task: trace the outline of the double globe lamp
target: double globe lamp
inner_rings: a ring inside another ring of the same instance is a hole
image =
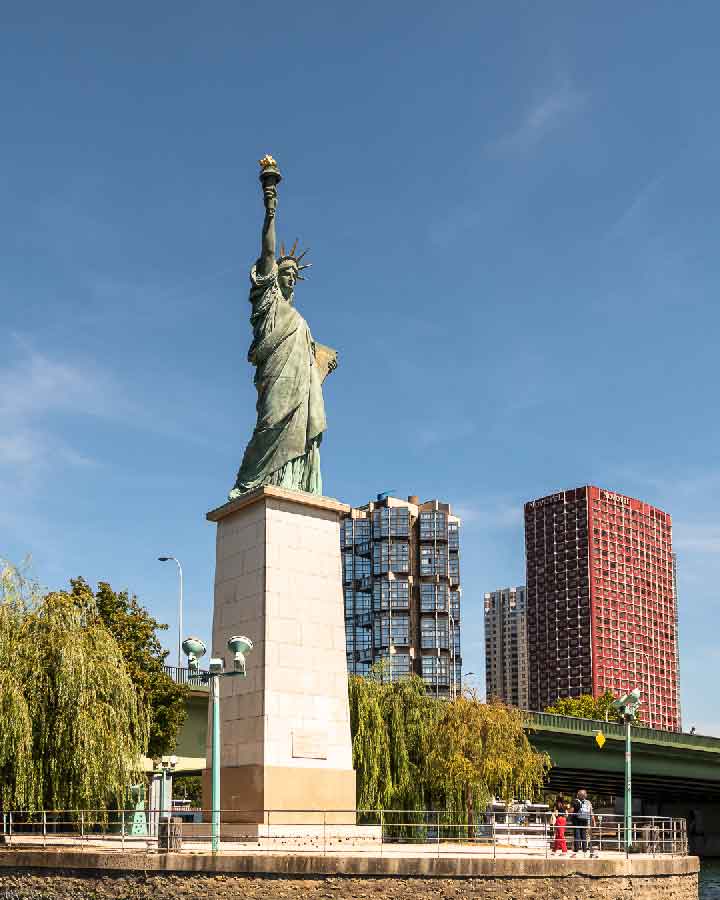
[[[228,640],[227,647],[233,655],[233,670],[224,671],[224,660],[219,657],[210,657],[208,672],[199,674],[200,680],[209,683],[212,708],[211,775],[211,817],[212,853],[219,851],[220,833],[220,686],[219,679],[223,677],[246,676],[246,654],[253,649],[253,643],[250,638],[243,636],[233,636]],[[197,637],[189,637],[182,642],[182,648],[188,659],[188,665],[191,675],[198,673],[199,668],[198,661],[208,652],[205,643]]]

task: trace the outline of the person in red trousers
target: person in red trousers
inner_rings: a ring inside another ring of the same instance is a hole
[[[553,853],[558,852],[567,853],[567,845],[565,836],[565,832],[567,823],[567,814],[564,802],[558,798],[555,809],[556,815],[554,826],[554,840],[552,848]]]

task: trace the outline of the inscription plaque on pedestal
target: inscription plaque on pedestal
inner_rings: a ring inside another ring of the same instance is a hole
[[[320,759],[327,759],[328,751],[328,739],[326,733],[317,731],[299,730],[292,731],[292,758]]]

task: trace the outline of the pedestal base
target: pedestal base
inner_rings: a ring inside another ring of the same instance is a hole
[[[266,811],[272,810],[272,821],[285,824],[328,823],[324,810],[354,811],[356,802],[349,715],[339,527],[340,516],[350,508],[330,498],[266,486],[207,514],[218,525],[213,626],[213,655],[225,658],[226,670],[233,665],[225,644],[232,635],[247,635],[255,645],[247,657],[247,677],[221,678],[220,705],[221,737],[221,806],[223,820],[267,822]],[[211,809],[209,773],[204,778],[203,807]],[[355,824],[346,813],[336,824]]]
[[[234,767],[221,767],[221,798],[222,822],[231,822],[275,824],[330,824],[355,825],[356,779],[354,770],[326,769],[249,765]],[[203,798],[210,798],[210,770],[203,771]],[[203,802],[204,807],[209,809],[211,804]]]

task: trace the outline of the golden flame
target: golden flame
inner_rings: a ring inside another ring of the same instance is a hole
[[[276,161],[270,154],[266,154],[263,158],[259,160],[259,165],[264,169],[273,166],[277,165]]]

